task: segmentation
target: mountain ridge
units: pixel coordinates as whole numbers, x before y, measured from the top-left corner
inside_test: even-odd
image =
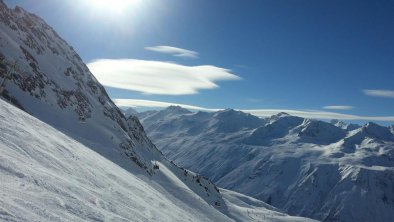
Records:
[[[146,129],[148,134],[165,156],[181,166],[206,176],[222,187],[252,196],[268,203],[292,215],[300,215],[324,221],[389,221],[394,213],[390,200],[394,198],[394,192],[387,188],[393,184],[394,172],[394,143],[392,139],[393,134],[389,127],[380,126],[373,123],[369,123],[352,130],[327,122],[301,118],[282,113],[266,119],[264,125],[249,129],[232,132],[222,132],[218,137],[209,121],[214,121],[215,114],[207,114],[203,122],[198,118],[191,118],[197,114],[180,115],[165,119],[159,119],[151,122],[149,118],[141,118],[142,123]],[[190,133],[186,125],[180,127],[175,123],[181,123],[186,119],[193,124],[189,128],[199,125],[204,126],[196,133]],[[181,131],[172,130],[169,134],[161,126],[172,122],[172,127]],[[356,201],[360,208],[351,207]],[[377,203],[373,207],[370,203]]]

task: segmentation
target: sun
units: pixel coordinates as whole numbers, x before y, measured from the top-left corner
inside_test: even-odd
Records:
[[[117,13],[121,14],[131,7],[136,6],[140,0],[87,0],[89,5],[92,9],[97,10],[104,12],[113,13],[111,14]]]

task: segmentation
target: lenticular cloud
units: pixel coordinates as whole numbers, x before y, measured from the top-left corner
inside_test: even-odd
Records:
[[[192,66],[186,66],[174,63],[158,61],[127,59],[99,59],[88,64],[89,69],[102,84],[106,86],[140,92],[148,94],[171,95],[181,95],[196,94],[200,90],[218,88],[217,81],[232,80],[238,80],[241,78],[236,75],[232,74],[230,70],[210,65]]]
[[[179,57],[198,58],[198,52],[193,51],[176,47],[168,46],[154,46],[152,47],[145,47],[146,50],[153,51],[161,53],[169,54],[175,56]]]

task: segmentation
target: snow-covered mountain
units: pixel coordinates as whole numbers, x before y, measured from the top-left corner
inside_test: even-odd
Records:
[[[313,221],[308,219],[289,216],[258,200],[228,190],[220,189],[220,196],[210,190],[212,183],[189,171],[180,169],[176,170],[164,160],[154,162],[158,167],[151,176],[147,176],[140,168],[133,167],[125,168],[118,164],[109,160],[89,147],[0,99],[0,186],[0,221],[248,221],[252,220],[277,221]],[[218,205],[212,206],[206,200],[217,200]],[[209,192],[201,193],[201,187]]]
[[[204,112],[170,115],[168,110],[138,114],[148,134],[166,156],[181,166],[206,176],[222,187],[243,193],[264,201],[292,215],[300,215],[326,221],[392,221],[394,214],[394,141],[392,129],[372,123],[351,130],[331,123],[303,118],[281,113],[266,119],[257,121],[255,125],[248,123],[244,125],[238,122],[240,114],[244,118],[251,119],[250,115],[228,110],[212,113]],[[225,115],[229,126],[237,125],[239,130],[217,130],[217,115]],[[150,119],[155,116],[162,116],[162,119]]]
[[[10,9],[0,0],[0,71],[1,89],[1,97],[24,111],[19,110],[0,99],[0,176],[1,180],[0,199],[0,220],[13,221],[174,221],[241,221],[250,216],[265,216],[272,215],[272,220],[305,220],[302,218],[293,218],[281,213],[261,202],[226,190],[220,191],[213,183],[199,175],[181,168],[166,159],[146,135],[138,119],[134,116],[127,118],[114,104],[75,51],[50,27],[41,19],[19,7]]]
[[[7,72],[2,72],[1,79],[8,73],[10,78],[5,84],[5,93],[6,97],[12,98],[20,107],[32,115],[73,136],[81,138],[85,144],[95,143],[100,144],[106,149],[96,151],[104,155],[108,154],[108,158],[119,158],[110,154],[122,150],[122,155],[131,160],[137,165],[149,172],[153,169],[152,159],[160,154],[146,136],[136,118],[126,119],[110,99],[104,89],[97,81],[75,51],[48,26],[43,20],[19,7],[11,11],[1,1],[0,6],[0,51],[1,63],[7,67]]]
[[[123,112],[126,117],[135,116],[139,113],[135,110],[136,109],[130,108],[127,109],[123,111],[125,112]]]
[[[199,134],[203,130],[209,129],[211,133],[225,133],[236,132],[255,128],[256,127],[264,125],[265,120],[259,118],[250,114],[246,114],[242,112],[229,109],[214,113],[200,112],[194,113],[178,106],[171,106],[166,109],[159,111],[161,112],[148,111],[137,114],[137,115],[142,121],[146,119],[151,123],[146,125],[148,131],[159,128],[157,132],[161,131],[178,133],[183,130],[187,130],[187,133],[192,134]],[[180,116],[183,118],[176,118]]]
[[[330,123],[336,126],[345,130],[350,131],[361,127],[360,125],[356,124],[349,124],[342,121],[336,120],[338,119],[332,119]]]

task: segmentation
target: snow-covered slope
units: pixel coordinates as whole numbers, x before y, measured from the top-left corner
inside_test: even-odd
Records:
[[[348,131],[352,131],[353,130],[361,127],[360,125],[356,124],[349,124],[342,121],[336,120],[338,119],[332,119],[330,123],[338,127]]]
[[[197,187],[209,187],[206,181],[189,171],[173,171],[168,163],[159,161],[155,163],[158,167],[150,177],[139,168],[131,168],[127,170],[74,139],[66,135],[0,99],[0,197],[0,221],[7,221],[250,221],[250,217],[264,219],[268,221],[311,221],[304,218],[291,217],[278,211],[274,208],[257,200],[231,191],[221,189],[222,197],[210,191],[203,194],[215,196],[217,204],[213,206],[205,200]],[[194,183],[195,178],[201,180],[199,184]],[[178,174],[189,175],[182,177]]]
[[[55,31],[36,15],[28,13],[23,8],[8,9],[2,1],[0,1],[0,64],[6,67],[6,71],[1,73],[0,79],[3,79],[6,73],[10,73],[10,79],[6,82],[3,96],[11,99],[20,107],[32,115],[51,125],[88,146],[95,144],[101,144],[94,150],[123,167],[136,166],[151,174],[154,167],[153,161],[161,159],[161,154],[147,137],[136,117],[125,118],[121,111],[117,108],[108,96],[102,85],[99,84],[78,55],[66,42],[57,35]]]
[[[283,213],[281,213],[275,208],[263,202],[245,195],[228,190],[220,189],[220,191],[223,195],[224,201],[227,207],[226,212],[230,217],[237,221],[287,221],[291,222],[304,221],[315,221],[313,220],[300,217],[289,216]]]
[[[25,113],[0,100],[0,180],[0,220],[21,221],[197,221],[231,221],[230,201],[225,201],[217,187],[208,180],[196,174],[178,167],[163,156],[156,148],[146,135],[138,119],[134,115],[126,118],[110,99],[104,89],[93,76],[76,52],[47,25],[42,19],[20,8],[10,9],[0,0],[0,80],[7,78],[1,96],[28,113]],[[249,205],[251,209],[260,206]],[[279,220],[288,216],[278,216]]]
[[[212,123],[217,120],[213,118],[219,113],[206,113],[201,112],[173,116],[169,115],[165,118],[152,120],[146,115],[141,120],[148,133],[161,151],[170,159],[181,166],[205,175],[222,187],[243,193],[264,201],[292,215],[300,215],[326,221],[392,221],[394,214],[394,139],[390,128],[370,123],[352,130],[321,121],[301,118],[281,113],[265,120],[266,124],[251,128],[244,128],[238,131],[217,130]],[[186,121],[194,124],[180,124]],[[150,116],[154,116],[156,112],[150,112]],[[169,130],[168,123],[174,130]],[[198,125],[199,131],[194,130]]]
[[[137,170],[133,174],[107,159],[73,139],[42,122],[22,112],[0,100],[0,130],[1,134],[0,141],[0,175],[1,181],[0,220],[33,221],[77,221],[81,220],[98,221],[189,221],[230,220],[206,203],[171,172],[166,165],[158,162],[159,168],[153,177],[135,176],[142,173]]]

